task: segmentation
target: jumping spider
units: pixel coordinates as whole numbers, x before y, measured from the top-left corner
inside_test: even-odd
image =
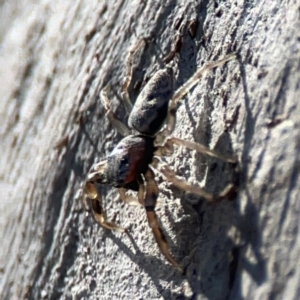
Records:
[[[164,154],[172,152],[173,145],[182,146],[220,159],[230,163],[235,163],[234,158],[219,154],[200,144],[170,136],[174,129],[177,105],[179,101],[201,78],[206,72],[234,58],[234,54],[228,55],[218,61],[210,62],[200,69],[181,87],[173,93],[173,72],[171,68],[166,68],[157,72],[149,81],[143,89],[133,107],[129,98],[128,90],[132,77],[133,57],[145,42],[141,39],[130,53],[127,60],[127,75],[122,89],[125,106],[129,113],[128,126],[135,131],[132,135],[129,129],[113,115],[107,95],[106,90],[101,90],[101,99],[106,111],[106,115],[119,133],[125,136],[117,145],[109,156],[105,159],[93,165],[84,184],[84,201],[90,201],[93,213],[96,220],[100,225],[108,229],[124,232],[124,228],[118,226],[111,222],[106,221],[102,203],[101,195],[97,191],[96,184],[106,184],[118,188],[121,199],[127,203],[131,201],[130,196],[126,194],[126,190],[136,191],[138,202],[145,207],[148,221],[160,250],[165,257],[178,271],[183,272],[180,266],[170,253],[165,237],[159,225],[155,212],[155,208],[159,192],[154,176],[153,168],[161,173],[174,185],[188,192],[201,196],[211,203],[217,202],[227,197],[234,185],[229,185],[217,196],[206,192],[197,186],[178,178],[168,166],[162,165],[158,157]]]

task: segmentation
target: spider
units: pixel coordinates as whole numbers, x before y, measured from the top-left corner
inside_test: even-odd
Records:
[[[184,271],[171,254],[164,234],[160,226],[155,213],[155,208],[159,192],[153,170],[158,170],[170,182],[181,189],[205,198],[211,204],[227,197],[233,189],[233,184],[229,184],[219,195],[215,196],[205,191],[199,187],[177,177],[169,167],[161,164],[160,156],[172,153],[174,145],[181,146],[215,157],[229,163],[235,163],[235,159],[218,153],[200,144],[170,136],[175,127],[177,103],[201,78],[207,71],[222,65],[235,57],[234,53],[228,55],[219,60],[207,63],[200,69],[182,86],[174,92],[173,87],[173,68],[167,67],[157,72],[144,87],[133,106],[129,98],[128,89],[132,79],[132,69],[134,56],[141,47],[145,44],[145,40],[140,40],[130,53],[127,59],[127,74],[122,88],[124,104],[129,114],[128,124],[131,130],[114,116],[111,108],[106,89],[102,90],[100,94],[102,103],[106,111],[106,115],[119,133],[124,137],[104,160],[94,164],[87,176],[84,186],[84,201],[89,201],[96,221],[104,228],[124,232],[124,228],[106,220],[104,211],[102,207],[102,199],[95,184],[104,184],[118,188],[120,198],[126,203],[130,203],[133,198],[126,194],[126,190],[132,190],[137,192],[137,200],[145,209],[149,225],[153,232],[156,241],[161,252],[165,257],[180,273]]]

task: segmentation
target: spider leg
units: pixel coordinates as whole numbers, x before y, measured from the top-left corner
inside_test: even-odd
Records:
[[[154,141],[155,145],[156,146],[160,148],[163,144],[164,145],[166,140],[174,130],[175,129],[176,121],[176,112],[177,108],[173,107],[172,107],[169,105],[168,111],[166,119],[166,126],[156,135],[155,142]]]
[[[158,134],[155,141],[156,145],[160,145],[164,143],[165,139],[174,131],[176,123],[176,116],[177,106],[180,99],[187,94],[190,89],[210,70],[218,66],[220,66],[231,59],[235,58],[235,53],[232,53],[219,60],[207,63],[201,68],[181,87],[175,92],[171,100],[170,100],[168,112],[166,120],[166,125],[164,129]]]
[[[118,190],[121,200],[125,203],[129,205],[136,205],[136,206],[140,205],[140,203],[134,196],[126,194],[126,189],[122,188],[118,188]]]
[[[139,185],[138,196],[138,200],[141,205],[145,206],[145,182],[143,178],[141,177],[143,176],[138,176],[137,181],[138,179]]]
[[[232,53],[228,55],[219,60],[208,62],[201,68],[195,72],[195,74],[182,86],[176,91],[175,92],[171,100],[170,101],[170,105],[171,109],[176,107],[179,100],[185,95],[186,95],[189,90],[205,75],[208,71],[224,64],[224,63],[233,59],[236,57],[236,53]]]
[[[126,189],[124,188],[118,188],[118,190],[121,200],[125,203],[129,205],[140,205],[144,206],[145,202],[144,203],[145,186],[144,181],[141,175],[140,175],[136,177],[139,185],[139,189],[137,193],[137,198],[133,196],[126,194]]]
[[[145,45],[145,39],[140,39],[137,43],[129,53],[127,60],[126,67],[126,74],[124,82],[122,88],[122,96],[127,113],[130,114],[130,113],[132,109],[132,104],[129,96],[128,89],[132,79],[134,58],[139,49],[144,45]]]
[[[116,225],[112,222],[109,222],[105,220],[104,211],[102,205],[101,197],[98,192],[93,182],[86,182],[84,189],[84,203],[88,199],[91,201],[93,214],[96,221],[103,227],[110,230],[114,230],[116,231],[123,232],[126,230],[125,229]]]
[[[165,164],[162,164],[160,159],[158,157],[154,157],[152,164],[152,166],[162,174],[164,175],[167,180],[180,189],[193,194],[197,195],[206,199],[208,203],[215,204],[226,198],[230,195],[231,195],[235,188],[233,184],[228,184],[222,191],[222,192],[217,195],[212,194],[207,192],[203,189],[196,185],[188,183],[187,181],[177,176],[170,168],[170,167]]]
[[[180,50],[182,45],[182,34],[180,33],[181,34],[177,35],[172,45],[171,50],[163,59],[163,62],[166,64],[168,64],[175,56],[177,52],[178,54]]]
[[[182,146],[187,148],[191,150],[196,150],[197,152],[205,154],[219,159],[229,163],[236,163],[236,158],[229,156],[221,154],[213,150],[211,150],[207,147],[201,144],[182,139],[175,137],[171,137],[167,138],[164,146],[162,147],[166,147],[171,153],[173,149],[173,145]]]
[[[180,273],[184,272],[180,266],[170,253],[168,245],[164,234],[158,222],[157,217],[155,213],[155,208],[159,192],[157,184],[154,178],[154,173],[149,167],[145,175],[146,189],[145,202],[145,206],[148,222],[153,232],[156,241],[158,245],[161,252],[166,258]]]
[[[236,57],[235,53],[232,53],[219,60],[206,63],[204,66],[197,71],[195,73],[190,79],[173,94],[172,98],[169,103],[168,114],[166,120],[166,126],[158,135],[157,139],[157,143],[160,144],[173,132],[176,124],[176,116],[177,106],[180,99],[187,94],[192,87],[197,84],[197,83],[208,71],[224,64],[224,63],[233,59]]]
[[[129,97],[128,89],[132,79],[133,67],[133,63],[134,57],[139,49],[145,44],[145,40],[141,39],[134,47],[129,53],[127,60],[127,67],[125,79],[124,83],[122,87],[122,98],[127,112],[129,115],[132,109],[132,104]],[[126,136],[130,134],[130,131],[127,126],[115,117],[113,111],[112,113],[110,102],[108,98],[106,89],[102,89],[100,93],[100,98],[103,105],[105,109],[107,118],[108,118],[115,128],[122,136]]]
[[[104,107],[106,112],[106,116],[113,125],[115,128],[122,136],[126,136],[130,134],[130,131],[125,124],[124,124],[114,116],[114,113],[112,112],[110,102],[107,95],[106,89],[103,89],[100,93],[100,95],[101,101]]]

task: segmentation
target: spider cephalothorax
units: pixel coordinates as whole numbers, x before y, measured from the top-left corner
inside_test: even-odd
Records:
[[[103,161],[94,165],[88,176],[87,181],[92,182],[105,184],[120,188],[130,189],[136,191],[139,189],[139,179],[137,174],[145,174],[153,158],[153,154],[155,150],[154,143],[154,138],[141,135],[129,135],[120,141],[109,156]]]

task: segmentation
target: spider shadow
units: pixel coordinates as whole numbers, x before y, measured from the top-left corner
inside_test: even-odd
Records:
[[[139,248],[130,232],[127,229],[125,233],[135,251],[133,251],[119,238],[115,236],[112,232],[108,231],[107,230],[106,237],[112,240],[119,248],[129,259],[137,264],[141,270],[142,270],[150,276],[154,285],[155,285],[158,293],[165,299],[171,299],[172,294],[170,289],[166,289],[160,284],[160,280],[166,281],[165,280],[171,281],[176,285],[180,285],[185,278],[176,271],[173,266],[163,261],[163,258],[159,258],[155,256],[148,255],[142,252]]]
[[[201,281],[203,276],[205,277],[205,269],[210,269],[210,265],[212,266],[216,265],[214,262],[216,256],[221,256],[221,261],[226,261],[228,254],[234,246],[233,242],[227,237],[226,233],[232,225],[235,225],[236,218],[231,217],[236,215],[236,209],[234,201],[223,200],[223,202],[212,207],[207,204],[206,200],[191,194],[187,194],[175,187],[171,186],[171,190],[174,196],[181,199],[181,204],[185,214],[191,216],[183,221],[177,223],[169,217],[169,221],[174,231],[180,233],[177,237],[180,256],[185,257],[184,260],[187,266],[187,272],[186,277],[194,294],[195,295],[203,293],[210,299],[214,299],[215,295],[213,291],[207,291],[205,292],[201,289],[202,285]],[[217,194],[229,184],[234,183],[238,187],[238,174],[235,165],[230,164],[211,157],[203,157],[203,153],[198,155],[207,160],[208,170],[206,185],[204,189],[210,193]],[[219,139],[216,145],[215,150],[226,148],[228,153],[232,153],[232,148],[228,136],[225,132]],[[227,290],[226,284],[232,285],[232,279],[234,275],[225,274],[223,277],[217,278],[223,286],[223,290]],[[204,234],[209,234],[212,241],[216,240],[217,242],[208,242],[209,247],[203,251],[200,237]],[[223,234],[216,234],[208,225],[204,226],[205,222],[210,224],[211,227],[219,227]],[[225,251],[221,254],[215,254],[218,245],[224,245]],[[226,215],[230,216],[227,221],[217,222],[221,218]],[[189,166],[181,170],[182,174],[177,174],[183,177]],[[207,219],[216,220],[215,224],[206,220]],[[205,256],[204,263],[200,253],[202,252]],[[233,267],[228,263],[228,270]],[[200,164],[197,169],[202,169]]]
[[[259,226],[259,213],[260,207],[255,205],[254,202],[259,202],[258,199],[253,199],[247,185],[247,174],[249,174],[249,159],[248,159],[251,147],[250,148],[255,132],[255,128],[259,111],[257,115],[252,114],[250,101],[251,101],[248,90],[246,69],[244,65],[246,61],[243,62],[239,54],[237,58],[239,64],[241,77],[241,81],[244,93],[244,104],[246,111],[246,116],[244,132],[244,142],[241,160],[241,168],[240,185],[245,192],[245,197],[244,202],[246,203],[243,214],[238,214],[238,228],[240,229],[242,242],[241,246],[237,250],[237,263],[236,274],[238,275],[232,287],[231,296],[235,299],[242,296],[242,288],[243,282],[241,276],[242,272],[245,271],[250,275],[257,285],[261,285],[266,279],[266,262],[260,250],[262,242],[262,235]],[[248,255],[250,249],[255,262],[246,258]],[[246,60],[251,56],[251,49],[249,48],[246,54]],[[237,133],[242,136],[242,131]],[[238,210],[242,210],[240,206]]]
[[[246,183],[249,166],[248,163],[248,158],[251,142],[255,131],[255,127],[257,116],[252,115],[250,107],[250,100],[247,86],[245,69],[242,62],[239,60],[243,87],[245,94],[245,106],[247,111],[245,131],[245,140],[240,165],[235,166],[219,161],[214,158],[207,158],[208,171],[205,189],[209,192],[221,190],[228,183],[233,182],[239,188],[245,191],[245,196],[243,200],[246,204],[242,214],[241,211],[241,200],[238,195],[234,202],[225,202],[217,206],[210,208],[203,200],[191,195],[184,195],[181,202],[183,207],[187,213],[193,209],[196,213],[196,219],[201,232],[198,237],[205,233],[209,235],[212,239],[217,239],[219,245],[224,245],[222,251],[223,258],[220,260],[226,262],[223,266],[225,273],[223,277],[217,278],[213,277],[214,272],[211,273],[209,279],[214,282],[215,288],[218,289],[223,286],[224,294],[224,299],[242,299],[242,287],[243,283],[241,274],[245,271],[253,278],[257,285],[261,285],[266,280],[266,263],[260,251],[260,247],[262,243],[262,235],[259,229],[259,208],[253,203],[258,201],[253,199]],[[212,290],[203,291],[201,287],[206,276],[205,270],[217,268],[214,262],[216,259],[216,245],[208,243],[207,255],[201,257],[201,245],[197,237],[194,237],[195,242],[187,245],[190,253],[190,266],[187,274],[187,278],[193,290],[194,294],[204,294],[209,299],[214,299],[215,295]],[[232,153],[232,146],[227,132],[224,132],[218,140],[214,149],[222,154],[226,148],[226,153]],[[223,236],[218,235],[214,237],[214,232],[207,227],[202,229],[209,218],[215,219],[217,224],[213,225],[222,228]],[[240,242],[237,243],[234,239],[230,238],[225,234],[232,226],[236,227],[240,235]],[[201,178],[204,174],[199,163],[198,172]],[[195,135],[194,137],[197,142],[201,142],[204,140],[199,136]],[[223,214],[227,220],[224,225],[218,221],[222,219]],[[255,261],[249,259],[249,248]],[[197,154],[202,164],[202,155]],[[228,261],[228,253],[230,253],[231,261]],[[179,192],[173,189],[174,194]],[[197,222],[195,222],[194,229],[197,225]]]

